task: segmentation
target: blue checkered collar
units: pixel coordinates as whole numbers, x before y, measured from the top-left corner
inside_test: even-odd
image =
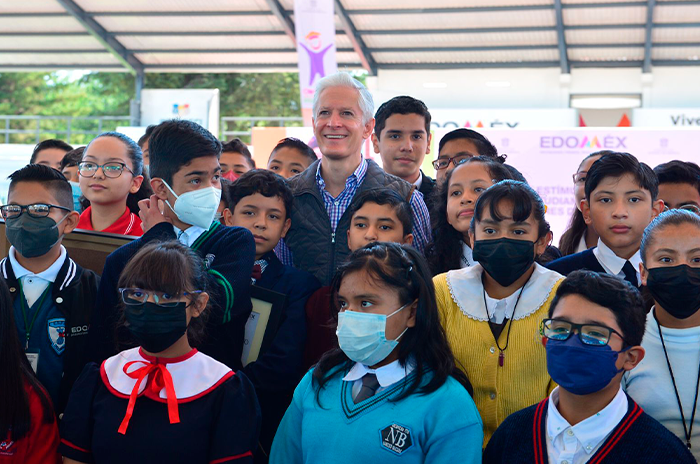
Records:
[[[362,158],[360,164],[353,173],[347,178],[346,183],[346,187],[353,185],[360,185],[364,179],[367,169],[368,164],[365,158]],[[316,172],[316,182],[320,191],[323,192],[325,189],[325,182],[321,174],[321,166],[323,161],[321,160],[318,164]]]

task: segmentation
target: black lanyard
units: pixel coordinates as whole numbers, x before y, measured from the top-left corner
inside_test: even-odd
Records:
[[[47,295],[51,289],[51,283],[49,283],[47,287],[41,296],[38,304],[35,311],[30,324],[28,324],[27,317],[28,308],[27,310],[28,303],[24,294],[22,285],[21,280],[19,282],[21,307],[23,316],[26,335],[25,352],[29,347],[29,343],[31,335],[31,332],[39,312]]]
[[[525,285],[529,282],[529,277],[523,286],[516,300],[512,315],[509,322],[506,341],[505,345],[502,349],[499,344],[497,337],[494,336],[495,342],[499,350],[499,366],[503,368],[504,362],[504,353],[508,346],[509,342],[510,333],[513,323],[513,318],[518,304],[524,290]],[[485,310],[487,314],[489,321],[491,320],[488,311],[486,296],[486,291],[482,281],[482,285],[484,288],[484,298]],[[506,311],[507,313],[507,306]]]
[[[654,318],[657,324],[661,341],[674,389],[683,424],[684,432],[686,439],[686,444],[688,449],[691,449],[691,438],[695,415],[697,406],[698,394],[700,387],[700,365],[698,369],[698,379],[697,379],[694,403],[689,429],[686,423],[681,401],[678,391],[675,379],[663,337],[662,330],[654,311]]]

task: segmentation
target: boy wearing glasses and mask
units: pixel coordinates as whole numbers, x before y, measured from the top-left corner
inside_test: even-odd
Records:
[[[253,236],[248,230],[238,227],[227,227],[214,220],[221,198],[221,169],[219,162],[222,145],[210,132],[194,122],[183,120],[169,120],[157,125],[149,140],[151,186],[155,194],[139,202],[140,213],[144,234],[141,238],[118,249],[107,258],[102,276],[90,337],[90,355],[94,361],[101,361],[128,347],[122,334],[114,335],[120,312],[117,285],[118,278],[129,259],[145,245],[154,241],[177,240],[194,250],[206,262],[212,288],[212,310],[207,323],[206,336],[198,349],[234,369],[240,369],[245,324],[251,311],[250,292],[250,280],[255,252]]]
[[[32,367],[49,394],[58,413],[63,411],[73,384],[86,361],[87,336],[92,308],[94,304],[99,278],[93,271],[83,269],[70,258],[61,243],[64,236],[76,228],[80,216],[74,211],[71,186],[60,172],[46,165],[30,164],[10,175],[8,203],[0,208],[5,224],[6,236],[11,245],[8,256],[0,262],[0,271],[8,286],[13,299],[14,317],[21,342]]]
[[[610,463],[695,463],[694,458],[677,437],[641,409],[620,387],[623,373],[634,369],[646,354],[641,344],[645,328],[645,309],[640,293],[630,284],[615,276],[587,271],[576,271],[569,275],[559,286],[549,311],[549,318],[543,321],[541,327],[542,341],[546,348],[548,373],[558,385],[544,401],[509,416],[496,431],[485,451],[483,463],[573,463],[605,464]]]

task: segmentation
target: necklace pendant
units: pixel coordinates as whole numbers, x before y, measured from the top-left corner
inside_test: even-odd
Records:
[[[687,440],[687,447],[690,451],[691,447],[691,441],[689,440]]]
[[[504,352],[502,351],[500,351],[499,358],[499,366],[502,367],[504,366]]]

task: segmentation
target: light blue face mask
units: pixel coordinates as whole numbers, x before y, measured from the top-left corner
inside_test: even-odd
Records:
[[[82,209],[79,200],[82,195],[82,191],[81,190],[78,182],[74,182],[70,181],[69,183],[71,186],[74,205],[74,209],[78,212],[82,212]]]
[[[396,314],[411,304],[411,303],[405,305],[388,315],[358,312],[346,310],[338,314],[338,327],[336,332],[341,350],[353,361],[369,366],[373,366],[386,358],[395,348],[398,344],[399,340],[408,329],[407,327],[395,340],[387,340],[385,334],[387,319]]]

